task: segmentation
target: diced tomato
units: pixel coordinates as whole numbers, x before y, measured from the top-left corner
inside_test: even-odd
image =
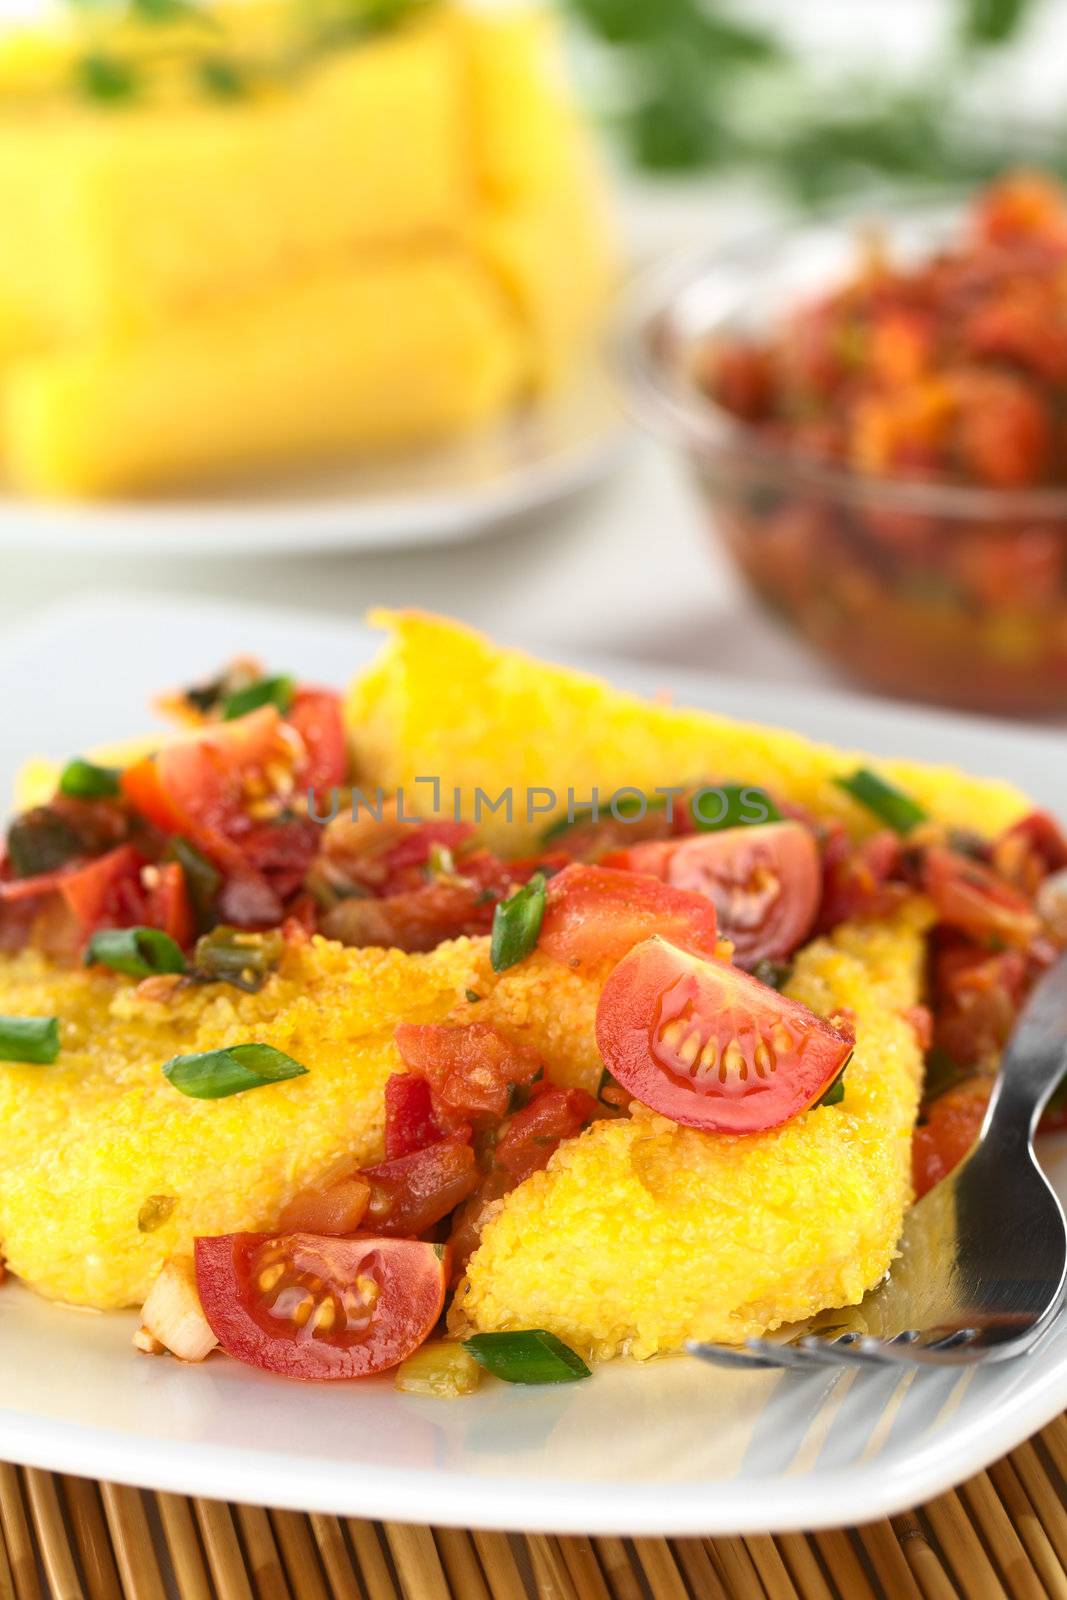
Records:
[[[411,1237],[422,1234],[444,1218],[477,1188],[480,1176],[469,1140],[469,1129],[464,1129],[422,1149],[362,1170],[360,1174],[371,1186],[366,1218],[367,1226],[382,1234]]]
[[[340,1179],[326,1187],[314,1187],[298,1192],[284,1209],[279,1220],[279,1231],[285,1233],[303,1232],[329,1236],[342,1236],[354,1234],[359,1230],[367,1210],[372,1187],[366,1178],[356,1174]]]
[[[426,1078],[416,1073],[393,1073],[387,1081],[385,1089],[385,1153],[388,1160],[405,1156],[437,1142],[446,1134],[434,1117],[430,1086]]]
[[[923,1195],[951,1171],[969,1152],[978,1136],[988,1103],[990,1083],[974,1080],[948,1091],[930,1104],[925,1123],[917,1128],[913,1136],[913,1182],[917,1199]]]
[[[148,892],[147,924],[165,931],[179,946],[185,948],[193,943],[196,933],[196,921],[189,897],[184,872],[178,862],[167,862],[155,867],[156,880]]]
[[[826,932],[849,920],[886,914],[910,892],[903,882],[896,881],[903,873],[901,841],[896,834],[888,831],[878,833],[856,846],[840,826],[828,831],[823,850],[821,906],[817,925],[818,931]]]
[[[741,826],[670,841],[641,844],[606,858],[604,864],[653,875],[676,888],[701,893],[714,902],[722,935],[734,942],[734,960],[748,968],[761,959],[779,960],[791,954],[810,932],[819,905],[821,886],[819,854],[813,832],[796,820],[759,825]]]
[[[197,1288],[204,1313],[223,1350],[239,1361],[291,1378],[318,1381],[363,1377],[395,1367],[427,1339],[442,1311],[449,1268],[448,1247],[388,1238],[336,1239],[301,1232],[276,1236],[247,1233],[195,1240]]]
[[[1026,948],[1040,931],[1040,922],[1029,901],[1008,886],[983,864],[946,848],[935,846],[924,851],[921,875],[922,888],[933,902],[940,922],[979,940],[991,941]]]
[[[601,1057],[614,1078],[642,1103],[677,1122],[708,1130],[746,1134],[776,1126],[812,1106],[840,1073],[851,1055],[854,1041],[849,1028],[836,1027],[725,962],[702,959],[654,937],[632,951],[607,979],[598,1007],[595,1033]]]
[[[595,967],[621,958],[636,944],[657,933],[686,948],[711,954],[716,948],[716,915],[714,905],[705,895],[658,882],[645,874],[601,865],[572,864],[549,881],[538,947],[553,959],[573,969]],[[635,848],[659,849],[657,844]]]
[[[393,948],[409,952],[430,952],[446,939],[488,932],[492,922],[493,902],[470,882],[441,879],[417,889],[381,898],[347,897],[322,915],[321,932],[350,946]]]
[[[1038,483],[1043,478],[1052,450],[1052,418],[1047,405],[1022,376],[977,368],[953,374],[952,385],[956,403],[955,442],[960,462],[970,477],[982,484],[1001,489],[1024,488]]]
[[[400,1023],[395,1032],[396,1045],[407,1070],[425,1078],[431,1087],[435,1113],[454,1121],[488,1116],[500,1120],[506,1113],[511,1085],[530,1083],[542,1068],[537,1052],[504,1036],[491,1023],[477,1022],[458,1026]]]
[[[297,689],[284,720],[299,733],[306,756],[299,769],[299,780],[302,794],[310,790],[319,796],[344,784],[348,770],[347,744],[340,697],[336,692],[310,687],[302,687]]]
[[[960,1067],[992,1065],[1010,1034],[1028,985],[1028,957],[1016,948],[993,954],[959,936],[941,932],[936,940],[931,964],[935,1021],[935,1042]]]
[[[531,1099],[528,1105],[507,1120],[496,1143],[494,1154],[497,1165],[505,1170],[516,1185],[545,1167],[561,1141],[575,1137],[597,1112],[597,1102],[581,1089],[546,1086]]]
[[[1067,866],[1067,838],[1057,821],[1048,812],[1034,812],[1029,814],[1000,835],[993,845],[991,852],[992,865],[1001,878],[1025,895],[1033,896],[1047,876],[1063,871]]]
[[[474,829],[470,823],[441,820],[415,824],[405,824],[397,841],[389,846],[382,859],[384,874],[382,893],[386,895],[400,891],[411,886],[413,868],[418,875],[427,868],[435,850],[457,851],[473,837]]]

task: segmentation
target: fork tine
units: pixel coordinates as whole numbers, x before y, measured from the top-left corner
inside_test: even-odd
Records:
[[[712,1342],[688,1341],[686,1347],[688,1353],[709,1364],[741,1370],[769,1370],[783,1365],[780,1361],[765,1358],[742,1347],[724,1345]]]

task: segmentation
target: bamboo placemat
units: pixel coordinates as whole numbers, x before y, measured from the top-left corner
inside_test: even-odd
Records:
[[[910,1513],[855,1529],[802,1534],[701,1539],[555,1537],[441,1529],[279,1511],[148,1492],[0,1464],[0,1600],[501,1600],[955,1600],[1067,1600],[1067,1418],[1062,1417],[994,1467]]]

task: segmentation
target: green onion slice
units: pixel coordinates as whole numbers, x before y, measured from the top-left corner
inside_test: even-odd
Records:
[[[0,1016],[0,1060],[36,1064],[51,1064],[57,1059],[60,1049],[59,1023],[57,1017],[32,1017]]]
[[[289,1080],[307,1074],[307,1069],[288,1055],[266,1044],[248,1043],[214,1051],[174,1057],[162,1067],[163,1074],[174,1087],[191,1098],[210,1100],[223,1098],[252,1089]]]
[[[590,1368],[574,1351],[550,1332],[543,1330],[476,1334],[464,1341],[464,1348],[492,1375],[510,1383],[531,1384],[548,1384],[578,1381],[591,1375]]]
[[[18,879],[28,878],[54,871],[86,853],[83,841],[63,816],[50,807],[42,806],[30,810],[15,818],[7,831],[7,852],[13,874]]]
[[[140,978],[162,974],[180,974],[186,971],[185,957],[175,940],[159,929],[143,926],[129,928],[100,930],[91,937],[85,955],[85,965],[100,964],[126,975]]]
[[[906,835],[915,827],[928,819],[928,813],[914,799],[867,768],[859,768],[850,775],[835,777],[834,783],[898,834]]]
[[[780,992],[792,974],[793,968],[791,963],[776,961],[769,958],[763,958],[756,963],[752,969],[752,976],[765,985]]]
[[[255,933],[220,923],[198,940],[195,948],[193,975],[197,980],[226,982],[247,992],[257,993],[279,965],[285,950],[285,938],[279,930]]]
[[[830,1106],[840,1103],[844,1098],[845,1091],[844,1078],[844,1070],[841,1071],[828,1088],[817,1103],[821,1106]]]
[[[690,814],[696,831],[718,831],[744,826],[756,826],[782,820],[782,813],[766,790],[756,785],[708,784],[697,790],[690,802]]]
[[[282,675],[261,679],[226,695],[222,702],[222,717],[224,721],[234,720],[272,703],[284,715],[291,706],[295,690],[295,684],[292,676]]]
[[[59,782],[59,792],[70,797],[91,799],[116,797],[120,792],[121,768],[103,766],[79,757],[69,761],[62,771]]]
[[[212,863],[192,844],[180,836],[175,836],[170,839],[163,859],[177,862],[181,867],[199,929],[205,929],[213,924],[216,899],[222,884],[222,875]]]
[[[495,909],[492,927],[490,957],[494,971],[500,972],[520,962],[536,947],[545,910],[546,882],[544,874],[536,872],[525,885],[506,901],[498,904]]]

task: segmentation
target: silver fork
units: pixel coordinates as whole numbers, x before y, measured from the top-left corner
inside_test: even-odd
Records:
[[[1041,1113],[1067,1066],[1067,955],[1035,987],[1006,1048],[978,1140],[966,1160],[908,1211],[898,1255],[887,1277],[855,1307],[829,1313],[771,1338],[749,1339],[742,1347],[692,1341],[686,1346],[692,1354],[712,1364],[737,1368],[819,1368],[853,1362],[955,1365],[1007,1359],[1027,1351],[1048,1331],[1061,1309],[1067,1264],[1067,1228],[1059,1201],[1037,1163],[1032,1140]]]

